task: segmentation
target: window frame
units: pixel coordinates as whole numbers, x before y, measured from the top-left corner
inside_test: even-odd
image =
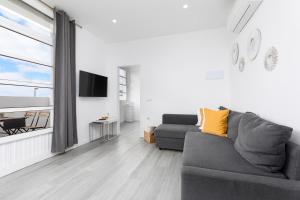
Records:
[[[123,101],[127,101],[127,71],[123,69],[120,69],[119,74],[119,99]],[[125,92],[121,90],[121,87],[125,87],[126,89],[126,91]],[[125,84],[121,83],[120,79],[121,81],[121,79],[125,79]],[[121,75],[121,71],[124,71],[125,73],[125,75]]]
[[[48,38],[41,34],[35,32],[31,30],[26,28],[23,26],[13,22],[12,21],[1,16],[0,17],[0,27],[21,35],[42,43],[53,47],[53,43],[54,41],[50,38]]]
[[[46,36],[31,29],[16,23],[10,20],[0,16],[0,27],[7,30],[38,42],[47,45],[51,47],[52,49],[51,59],[54,60],[54,24],[53,18],[49,17],[49,24],[51,28],[49,31],[50,37],[46,37]],[[51,127],[43,129],[15,135],[0,138],[0,144],[15,141],[19,139],[23,139],[29,137],[33,137],[40,134],[47,134],[53,132],[53,116],[54,108],[53,103],[49,103],[51,105],[44,107],[20,107],[0,108],[0,113],[26,112],[27,111],[41,111],[48,110],[50,113],[50,122]],[[54,97],[54,62],[50,65],[48,64],[42,63],[33,59],[27,58],[25,55],[22,59],[22,56],[10,55],[5,54],[0,52],[0,56],[39,65],[41,66],[48,67],[52,69],[52,84],[24,81],[0,79],[0,85],[4,85],[19,86],[27,87],[51,89],[52,93],[50,97],[50,102],[54,102],[53,101]],[[12,10],[14,7],[11,2],[0,3],[0,7],[5,10]],[[28,6],[24,1],[24,10],[29,13],[31,10],[26,10]],[[25,19],[29,19],[25,15],[24,16]],[[12,11],[16,14],[18,12]],[[32,12],[36,12],[33,9]],[[48,9],[48,15],[50,12]]]

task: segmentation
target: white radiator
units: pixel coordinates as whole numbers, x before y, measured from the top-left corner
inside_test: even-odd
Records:
[[[34,132],[11,136],[5,137],[6,138],[1,138],[0,143],[0,177],[4,176],[8,174],[38,162],[53,156],[51,152],[52,130],[50,129],[43,130],[37,131]]]

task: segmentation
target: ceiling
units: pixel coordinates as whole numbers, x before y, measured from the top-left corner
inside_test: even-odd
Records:
[[[226,25],[227,18],[235,0],[43,0],[48,4],[64,10],[81,25],[90,32],[98,36],[107,43],[121,42],[139,39],[194,31],[222,27]],[[190,5],[186,10],[182,7],[186,4]],[[117,19],[117,24],[112,23],[112,19]]]

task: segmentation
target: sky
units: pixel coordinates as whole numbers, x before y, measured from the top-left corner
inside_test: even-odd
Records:
[[[0,52],[6,55],[35,61],[43,64],[52,66],[52,47],[8,30],[1,27],[0,30]],[[28,82],[47,84],[52,87],[52,68],[46,66],[40,65],[0,56],[0,80],[22,81],[24,83]],[[31,21],[0,6],[0,19],[4,18],[40,34],[44,34],[46,36],[51,37],[51,32],[50,32]],[[30,87],[25,87],[4,85],[0,85],[0,96],[34,96],[34,88]],[[41,88],[37,90],[37,96],[51,96],[53,90]]]

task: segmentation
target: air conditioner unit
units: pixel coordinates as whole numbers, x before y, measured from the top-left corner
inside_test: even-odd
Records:
[[[244,28],[255,13],[261,4],[263,0],[236,0],[230,16],[229,15],[228,24],[228,29],[233,32],[236,33],[240,33]]]

